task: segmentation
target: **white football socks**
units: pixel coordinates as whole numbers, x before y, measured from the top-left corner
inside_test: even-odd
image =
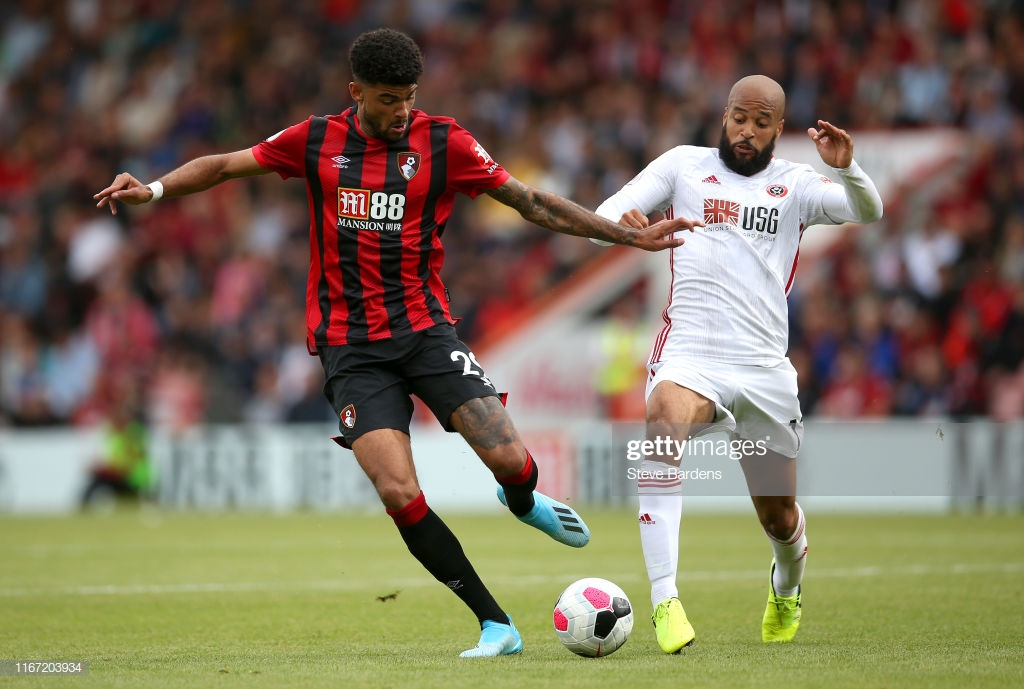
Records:
[[[656,607],[663,600],[678,596],[676,581],[679,556],[679,534],[682,511],[681,481],[677,478],[670,480],[653,479],[645,480],[644,476],[656,477],[660,471],[662,477],[669,474],[670,465],[644,460],[641,467],[642,473],[638,481],[639,503],[639,528],[646,567],[651,586],[652,607]]]
[[[652,608],[668,598],[678,597],[677,579],[679,556],[679,540],[682,511],[681,482],[639,478],[638,482],[639,502],[639,527],[646,568],[651,585]],[[806,565],[807,543],[805,517],[801,507],[797,503],[798,521],[794,533],[786,540],[779,540],[766,533],[772,546],[775,562],[773,585],[777,596],[788,597],[796,594],[801,583]],[[668,473],[669,465],[646,460],[641,464],[642,476],[656,476],[658,472]]]
[[[806,564],[807,542],[805,531],[805,518],[802,510],[797,503],[798,521],[797,526],[792,536],[784,541],[777,540],[771,535],[767,534],[773,550],[775,561],[774,573],[772,578],[776,595],[782,597],[788,597],[796,594],[802,580]]]

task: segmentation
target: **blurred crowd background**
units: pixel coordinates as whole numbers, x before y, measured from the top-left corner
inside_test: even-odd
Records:
[[[821,117],[857,132],[935,127],[962,129],[970,142],[928,197],[916,193],[914,178],[889,198],[883,221],[847,234],[797,279],[792,297],[791,357],[799,369],[804,413],[839,418],[942,415],[1024,417],[1024,2],[1008,0],[726,0],[710,3],[663,0],[588,1],[572,0],[225,0],[197,3],[180,0],[20,0],[0,7],[0,426],[91,424],[121,417],[176,430],[202,421],[259,423],[333,419],[322,397],[320,363],[305,352],[303,308],[309,248],[304,184],[272,175],[226,184],[199,195],[110,213],[96,208],[91,197],[125,169],[146,182],[195,156],[244,148],[310,115],[337,113],[349,106],[347,48],[357,33],[386,24],[407,31],[421,43],[427,63],[416,107],[456,117],[515,176],[594,208],[659,153],[677,144],[717,145],[723,104],[734,79],[751,72],[772,75],[788,91],[787,132],[800,132]],[[602,251],[589,242],[536,228],[489,199],[459,201],[446,233],[446,278],[463,338],[474,343]]]

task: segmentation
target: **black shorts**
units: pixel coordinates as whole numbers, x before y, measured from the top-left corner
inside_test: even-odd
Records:
[[[325,372],[324,393],[339,417],[339,427],[348,447],[358,437],[370,431],[381,429],[396,429],[408,434],[414,407],[411,395],[416,395],[427,405],[444,428],[451,433],[450,417],[454,410],[470,399],[499,395],[468,347],[459,339],[453,326],[439,325],[418,332],[381,341],[335,346],[317,346],[318,354]]]

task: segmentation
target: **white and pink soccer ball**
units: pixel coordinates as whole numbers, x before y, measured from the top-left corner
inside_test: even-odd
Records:
[[[631,633],[634,618],[631,604],[623,590],[610,581],[600,578],[585,578],[572,583],[562,592],[553,610],[553,623],[558,638],[568,649],[579,655],[589,657],[601,657],[611,654],[625,643]]]

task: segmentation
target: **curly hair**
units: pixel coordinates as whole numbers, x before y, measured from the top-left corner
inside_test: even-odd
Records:
[[[354,40],[349,52],[349,57],[352,74],[356,80],[366,84],[377,84],[393,86],[411,85],[417,82],[423,71],[423,59],[419,48],[412,38],[399,31],[386,28],[381,28],[361,34]]]

